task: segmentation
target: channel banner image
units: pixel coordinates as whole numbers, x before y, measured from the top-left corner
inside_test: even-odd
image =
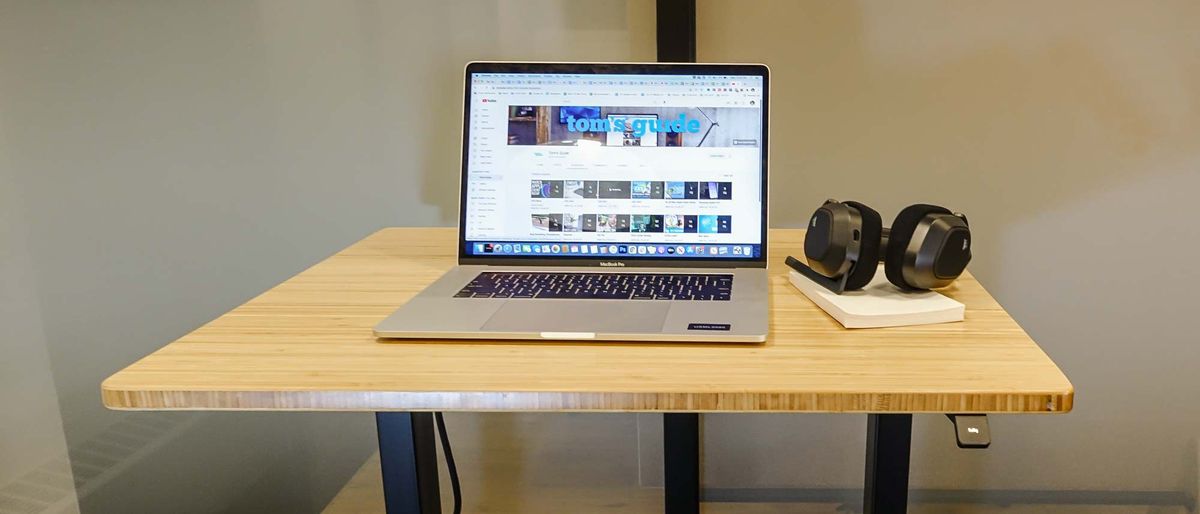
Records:
[[[508,145],[578,146],[584,144],[624,147],[760,147],[760,109],[756,107],[689,107],[549,106],[509,105],[508,122]]]

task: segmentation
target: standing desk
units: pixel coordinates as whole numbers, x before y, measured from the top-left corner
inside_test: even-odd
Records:
[[[803,230],[770,230],[771,332],[765,344],[625,343],[485,341],[406,341],[381,344],[372,335],[372,327],[455,263],[456,230],[448,228],[384,228],[107,378],[101,386],[104,405],[120,410],[232,410],[375,411],[388,513],[433,513],[441,509],[432,411],[613,412],[664,412],[665,512],[698,513],[700,503],[699,412],[868,413],[868,428],[864,507],[867,513],[902,512],[906,509],[912,418],[913,413],[1064,413],[1072,408],[1073,387],[1061,371],[969,273],[942,292],[966,304],[965,322],[949,324],[847,331],[788,284],[784,255],[802,255]]]

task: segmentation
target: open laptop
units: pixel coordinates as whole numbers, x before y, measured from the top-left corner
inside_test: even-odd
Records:
[[[374,328],[380,338],[433,338],[748,342],[763,342],[768,331],[767,228],[767,152],[769,81],[767,66],[754,64],[593,64],[473,62],[466,66],[458,249],[458,265]]]

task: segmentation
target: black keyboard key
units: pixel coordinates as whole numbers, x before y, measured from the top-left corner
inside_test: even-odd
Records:
[[[695,274],[677,273],[661,274],[633,273],[600,273],[486,272],[480,274],[453,297],[460,298],[533,298],[610,299],[703,300],[727,301],[731,298],[732,274]]]

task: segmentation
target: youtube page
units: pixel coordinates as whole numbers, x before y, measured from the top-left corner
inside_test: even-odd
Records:
[[[752,258],[760,252],[763,225],[761,77],[622,75],[475,74],[468,117],[465,231],[469,254],[577,256],[597,255]]]

